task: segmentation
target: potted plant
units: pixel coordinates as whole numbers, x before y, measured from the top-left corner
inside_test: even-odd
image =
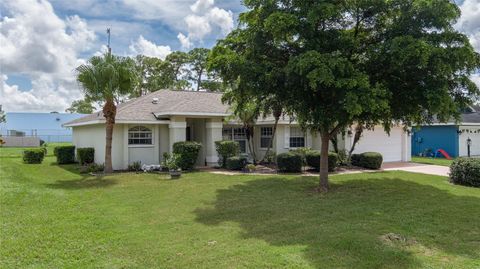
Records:
[[[180,178],[181,174],[181,170],[178,165],[179,159],[180,156],[177,154],[170,154],[165,160],[165,165],[168,169],[171,177],[171,179],[176,179]]]

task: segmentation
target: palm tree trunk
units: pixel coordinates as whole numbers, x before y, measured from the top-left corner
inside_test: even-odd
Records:
[[[107,100],[103,108],[104,117],[106,118],[106,129],[105,164],[105,173],[111,173],[113,172],[112,161],[112,146],[113,130],[115,122],[116,111],[116,107],[113,101],[114,100]]]
[[[326,131],[322,131],[320,132],[321,138],[321,154],[320,159],[319,188],[318,190],[322,192],[328,192],[329,188],[328,175],[328,154],[329,146],[330,134]]]

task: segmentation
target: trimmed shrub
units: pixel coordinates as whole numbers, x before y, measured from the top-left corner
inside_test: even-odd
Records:
[[[55,147],[54,151],[55,155],[57,158],[57,164],[65,164],[74,163],[75,161],[75,146],[70,146],[61,146]]]
[[[241,170],[246,166],[247,162],[247,158],[240,156],[233,156],[235,157],[231,157],[227,158],[226,164],[226,168],[230,170]]]
[[[301,156],[302,160],[302,166],[306,166],[307,165],[306,158],[306,154],[311,151],[312,151],[312,149],[307,147],[300,147],[302,148],[298,148],[290,150],[289,152]]]
[[[27,164],[41,164],[45,156],[44,150],[40,148],[36,148],[38,149],[28,149],[23,151],[23,162]]]
[[[78,148],[77,151],[77,158],[80,164],[83,165],[94,163],[94,148]]]
[[[361,154],[352,154],[350,158],[350,161],[351,165],[356,166],[360,166],[360,164]]]
[[[379,169],[381,166],[383,162],[383,158],[381,154],[377,152],[363,152],[365,153],[357,154],[352,154],[351,161],[352,165],[353,165],[369,169]]]
[[[450,182],[461,185],[477,187],[480,187],[480,159],[470,158],[458,158],[451,163],[450,170]]]
[[[281,172],[301,172],[302,168],[302,157],[298,154],[290,152],[286,152],[288,153],[282,153],[277,155],[277,169]]]
[[[200,143],[192,141],[181,141],[183,142],[178,142],[174,143],[173,148],[173,153],[179,155],[178,164],[179,167],[183,170],[189,170],[193,169],[198,157],[199,152],[202,146]]]
[[[47,156],[47,151],[48,153],[47,148],[46,146],[41,146],[40,150],[41,149],[44,153],[44,156]]]
[[[223,141],[215,141],[216,150],[219,156],[218,164],[225,169],[227,160],[229,157],[233,157],[239,154],[240,150],[239,142],[235,141],[230,141],[227,140]]]
[[[313,168],[317,171],[321,170],[320,169],[321,152],[317,150],[312,150],[306,153],[306,161],[307,165]],[[328,155],[328,172],[332,172],[337,168],[338,164],[338,154],[334,152],[329,152]]]

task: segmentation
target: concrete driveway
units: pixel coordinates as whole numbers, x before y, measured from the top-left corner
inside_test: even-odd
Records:
[[[445,166],[433,165],[423,164],[404,162],[394,162],[390,163],[384,163],[381,168],[386,171],[392,171],[396,170],[399,171],[403,171],[433,175],[444,176],[449,176],[449,167]]]

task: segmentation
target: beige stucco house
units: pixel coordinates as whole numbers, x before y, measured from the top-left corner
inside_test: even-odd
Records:
[[[180,141],[197,141],[203,145],[197,161],[197,166],[216,165],[218,158],[215,148],[215,141],[224,140],[234,140],[239,142],[242,152],[249,153],[245,133],[240,124],[230,120],[229,107],[221,102],[221,94],[208,92],[180,91],[161,90],[119,105],[117,109],[116,123],[114,129],[112,147],[112,156],[113,168],[117,170],[126,169],[131,162],[140,161],[144,164],[160,164],[164,152],[171,152],[173,143]],[[372,131],[367,131],[357,145],[355,152],[377,151],[383,154],[385,162],[410,160],[410,136],[399,127],[394,127],[389,136],[380,127]],[[92,114],[67,123],[63,126],[72,128],[73,134],[73,144],[77,147],[95,147],[95,161],[103,164],[105,149],[105,120],[101,111]],[[317,134],[310,132],[303,132],[296,122],[292,122],[287,118],[282,118],[279,122],[272,149],[277,153],[285,152],[298,147],[310,147],[314,149],[320,149],[321,145],[320,138]],[[262,157],[272,137],[274,118],[258,119],[254,134],[254,140],[257,156]],[[343,137],[339,137],[339,147],[349,150],[352,138],[348,133]]]

